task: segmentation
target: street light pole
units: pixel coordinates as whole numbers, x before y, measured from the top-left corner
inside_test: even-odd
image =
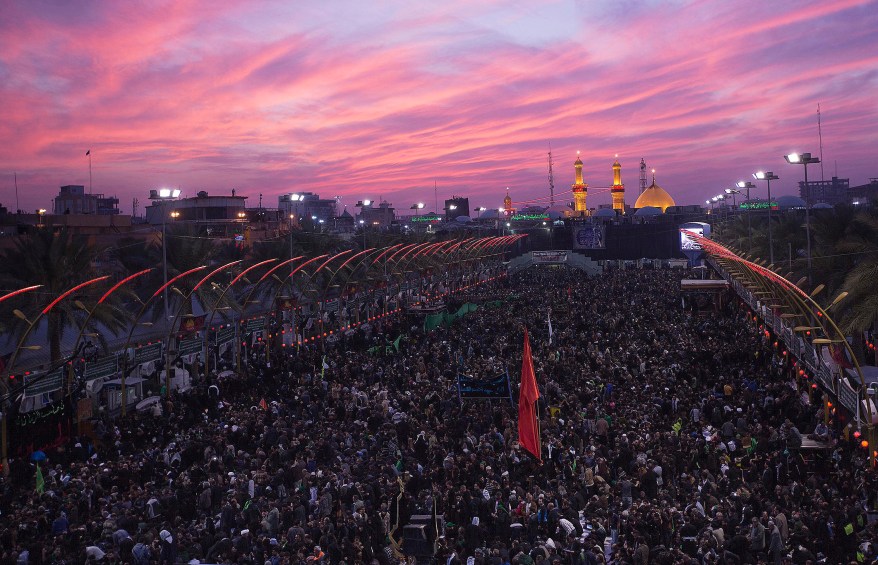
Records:
[[[819,157],[812,157],[810,152],[801,154],[793,153],[785,156],[786,161],[791,164],[802,164],[804,168],[805,203],[806,219],[806,242],[807,264],[807,275],[809,286],[812,281],[811,247],[810,228],[810,187],[808,183],[807,170],[807,165],[810,164],[820,163]]]
[[[166,231],[167,215],[164,201],[162,201],[162,247],[163,269],[163,274],[164,284],[167,285],[168,278],[167,267],[166,238]],[[168,292],[166,287],[163,292],[163,307],[164,305],[163,317],[166,321],[169,309],[168,306]]]
[[[752,205],[750,202],[750,189],[756,187],[753,183],[749,181],[737,181],[736,186],[740,189],[746,189],[746,197],[748,205],[747,209],[748,231],[748,240],[749,250],[752,254],[752,244],[751,221],[751,209]]]
[[[166,204],[170,200],[176,200],[181,194],[181,189],[162,188],[157,190],[151,190],[150,199],[160,203],[160,212],[162,216],[162,243],[163,277],[164,282],[163,293],[163,304],[164,308],[163,315],[165,320],[167,320],[169,311],[168,300],[168,292],[167,285],[168,281],[166,240],[167,234],[166,226],[168,214]],[[179,212],[174,212],[174,217],[179,216]]]
[[[771,180],[776,180],[780,178],[772,172],[766,172],[760,171],[753,174],[753,177],[758,180],[765,180],[767,184],[768,210],[768,224],[769,246],[769,263],[774,264],[773,244],[771,215],[772,205],[770,189],[770,184]]]

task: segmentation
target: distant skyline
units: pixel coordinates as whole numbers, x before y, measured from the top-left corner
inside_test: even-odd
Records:
[[[822,110],[825,179],[836,174],[860,185],[878,173],[878,1],[802,2],[646,0],[527,2],[520,0],[451,1],[439,3],[326,1],[310,2],[231,0],[227,2],[155,1],[144,3],[44,1],[6,2],[0,17],[0,204],[15,210],[13,174],[17,173],[21,209],[49,208],[61,184],[90,184],[87,151],[91,150],[94,192],[118,196],[123,213],[130,213],[133,197],[146,207],[150,188],[180,187],[188,197],[198,192],[249,195],[248,204],[276,207],[279,194],[309,190],[353,208],[358,200],[384,198],[403,211],[420,200],[433,210],[435,180],[440,201],[455,194],[469,197],[471,206],[500,207],[508,185],[514,202],[548,198],[547,152],[552,144],[557,202],[568,202],[577,150],[581,152],[590,208],[610,202],[611,164],[618,153],[629,205],[636,200],[641,156],[679,204],[699,204],[761,168],[778,174],[772,194],[795,194],[803,171],[784,162],[782,155],[796,150],[820,154],[815,110]],[[809,167],[809,179],[820,179],[820,165]],[[762,182],[752,195],[765,197]]]

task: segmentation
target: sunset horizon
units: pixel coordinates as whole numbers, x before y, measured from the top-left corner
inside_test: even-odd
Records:
[[[311,191],[353,209],[357,200],[382,198],[402,210],[421,200],[433,208],[435,184],[439,199],[466,195],[474,206],[499,207],[508,187],[514,202],[549,204],[548,157],[552,151],[556,202],[569,202],[577,151],[581,152],[591,207],[609,203],[613,161],[618,155],[629,206],[637,198],[641,158],[678,204],[698,204],[758,170],[771,170],[781,178],[772,185],[773,194],[797,194],[802,171],[785,163],[782,155],[796,150],[822,155],[822,165],[810,169],[811,179],[849,178],[853,186],[878,176],[874,137],[878,115],[878,3],[849,0],[830,3],[772,4],[701,1],[585,4],[557,1],[533,6],[510,1],[461,2],[425,7],[390,1],[379,9],[347,1],[328,4],[157,2],[144,7],[46,2],[9,5],[0,20],[0,187],[5,208],[16,209],[15,182],[21,211],[49,208],[61,185],[83,185],[94,192],[119,197],[122,213],[130,213],[134,197],[145,207],[150,189],[173,186],[189,197],[199,193],[248,195],[248,206],[276,207],[279,195]],[[818,133],[818,104],[823,134]]]

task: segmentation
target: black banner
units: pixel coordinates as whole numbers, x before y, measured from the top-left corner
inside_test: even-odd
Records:
[[[457,380],[457,387],[460,400],[467,399],[508,399],[512,404],[512,397],[508,374],[506,373],[490,379],[478,379],[464,375],[459,374]]]

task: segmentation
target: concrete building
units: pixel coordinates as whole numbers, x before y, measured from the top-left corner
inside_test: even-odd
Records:
[[[331,220],[337,216],[337,201],[334,199],[322,199],[319,195],[309,192],[302,192],[298,193],[285,194],[278,197],[278,209],[282,217],[289,219],[290,215],[294,216],[293,220],[298,223],[305,218],[312,218],[312,221],[316,221],[323,220],[325,224],[329,224]]]
[[[819,203],[824,203],[833,205],[850,201],[848,193],[849,189],[849,179],[844,179],[833,176],[831,180],[821,181],[808,181],[807,186],[803,180],[799,182],[800,197],[804,200],[812,205]]]
[[[119,200],[115,197],[107,197],[102,194],[86,194],[84,185],[66,185],[60,187],[59,195],[54,198],[54,215],[76,214],[117,215],[121,213],[118,208]]]
[[[870,178],[870,182],[866,184],[849,187],[848,194],[851,203],[857,205],[864,205],[868,203],[874,203],[878,202],[878,178]]]
[[[361,207],[361,211],[357,218],[358,222],[362,220],[364,224],[371,227],[370,229],[378,228],[383,229],[388,229],[393,223],[395,219],[395,210],[389,202],[382,201],[376,206],[374,202],[370,201],[364,201]]]
[[[145,208],[147,224],[160,225],[166,222],[179,222],[210,224],[220,224],[232,222],[241,222],[247,215],[245,208],[246,196],[237,196],[234,192],[230,195],[211,196],[205,191],[199,191],[195,197],[183,198],[161,197],[158,191],[153,190],[150,194],[151,205]]]
[[[470,216],[469,199],[464,197],[452,196],[452,198],[444,201],[445,218],[448,222],[460,216]]]

